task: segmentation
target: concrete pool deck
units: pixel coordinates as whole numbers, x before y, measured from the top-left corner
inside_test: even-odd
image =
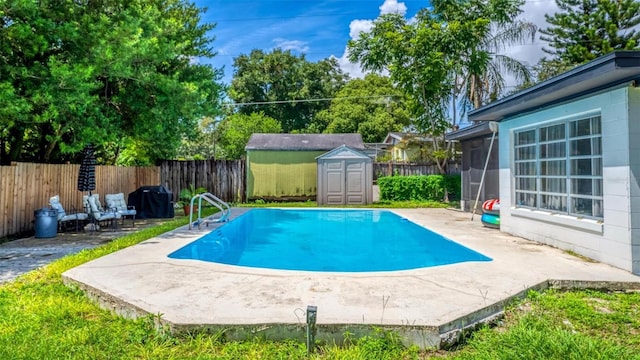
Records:
[[[190,230],[184,227],[92,261],[63,273],[64,282],[78,286],[104,307],[126,316],[158,315],[159,321],[177,331],[189,331],[199,329],[224,330],[228,337],[262,336],[276,338],[304,335],[305,309],[310,305],[317,306],[317,338],[335,339],[347,331],[358,335],[374,327],[396,330],[408,342],[424,347],[439,347],[455,340],[461,330],[480,322],[490,320],[501,314],[505,304],[515,297],[521,297],[530,289],[543,289],[548,287],[575,288],[640,289],[640,277],[605,264],[586,261],[556,249],[481,226],[479,215],[471,222],[470,214],[446,209],[393,209],[395,213],[492,258],[491,262],[470,262],[412,270],[370,273],[335,273],[271,270],[232,266],[193,260],[169,259],[167,255],[211,231],[213,225],[202,230]],[[244,208],[233,208],[232,218],[248,210]]]

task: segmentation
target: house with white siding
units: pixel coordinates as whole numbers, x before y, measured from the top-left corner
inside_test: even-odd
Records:
[[[604,56],[529,88],[470,112],[468,120],[476,122],[494,121],[499,123],[499,161],[498,165],[501,231],[570,251],[635,273],[640,274],[640,115],[640,51],[617,51]]]

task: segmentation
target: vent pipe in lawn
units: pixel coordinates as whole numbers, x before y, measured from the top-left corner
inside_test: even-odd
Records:
[[[317,313],[317,306],[308,305],[306,313],[306,333],[307,341],[306,343],[307,347],[307,351],[309,354],[314,352],[315,344],[316,325]]]

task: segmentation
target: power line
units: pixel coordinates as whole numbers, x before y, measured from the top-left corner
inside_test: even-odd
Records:
[[[518,44],[514,44],[510,45],[498,54],[504,54],[509,52],[505,51],[510,48],[517,47],[527,47],[531,46],[540,47],[553,47],[551,41],[538,41],[534,42]],[[337,55],[332,53],[325,56],[326,52],[306,52],[298,50],[292,49],[288,49],[293,52],[297,52],[306,56],[309,55],[318,55],[321,57],[327,58],[333,56],[339,59],[339,54]],[[246,53],[226,54],[222,54],[218,53],[213,57],[231,57],[248,56],[250,55],[250,51]],[[586,44],[597,43],[601,40],[578,40],[571,43],[574,44]],[[273,48],[279,48],[276,44]],[[346,43],[345,46],[346,49]]]
[[[331,56],[335,56],[337,58],[339,57],[335,54],[323,55],[327,53],[325,52],[306,52],[295,49],[289,49],[292,53],[296,52],[305,55],[305,56],[310,55],[318,55],[325,56],[326,59],[327,58]],[[225,57],[230,57],[249,56],[251,52],[252,51],[250,51],[246,53],[228,54],[217,54],[214,56]],[[279,46],[275,45],[271,47],[274,48],[279,48],[277,47]],[[261,49],[259,50],[263,50],[265,49]],[[346,48],[346,43],[345,46]]]
[[[371,96],[363,96],[341,97],[327,98],[305,99],[283,100],[279,100],[259,102],[233,103],[228,103],[223,105],[236,107],[241,106],[264,105],[279,104],[293,103],[316,102],[326,101],[341,100],[358,99],[375,98],[384,98],[385,102],[391,100],[386,100],[395,96],[391,95],[373,95]]]

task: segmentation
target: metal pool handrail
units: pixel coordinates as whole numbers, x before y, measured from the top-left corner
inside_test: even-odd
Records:
[[[228,221],[231,211],[229,204],[209,192],[199,194],[195,195],[191,200],[190,204],[189,229],[192,229],[192,225],[197,225],[199,230],[202,224],[208,225],[208,223],[216,223]],[[220,217],[214,218],[215,215],[208,219],[204,219],[201,217],[202,203],[203,199],[220,210]],[[198,204],[197,218],[196,222],[193,222],[193,211],[194,203],[197,198]]]

